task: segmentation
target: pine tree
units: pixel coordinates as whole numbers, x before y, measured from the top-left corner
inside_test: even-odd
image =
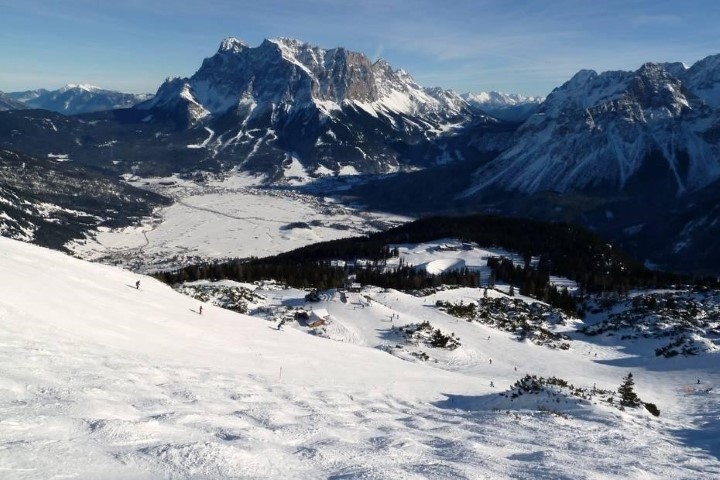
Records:
[[[634,382],[633,378],[632,373],[628,373],[628,375],[623,378],[623,382],[618,389],[618,394],[621,396],[620,403],[621,406],[634,408],[642,405],[642,403],[637,395],[634,391]]]

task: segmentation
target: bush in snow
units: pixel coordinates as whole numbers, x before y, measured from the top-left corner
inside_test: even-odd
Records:
[[[669,358],[679,355],[688,356],[718,350],[716,344],[720,339],[720,292],[709,290],[702,292],[683,291],[666,293],[649,293],[636,296],[627,303],[627,309],[621,312],[610,314],[606,320],[580,329],[579,332],[589,336],[598,335],[619,335],[620,340],[651,339],[670,339],[666,345],[655,348],[654,352],[658,356]]]
[[[646,410],[650,413],[655,416],[659,416],[660,412],[658,408],[655,404],[647,402],[648,403],[644,403]]]
[[[623,383],[617,392],[599,388],[577,387],[563,379],[555,377],[544,377],[528,374],[516,381],[509,391],[499,394],[504,397],[514,400],[527,395],[537,396],[545,401],[561,403],[562,399],[574,398],[580,401],[582,400],[603,403],[623,410],[627,407],[634,408],[644,405],[651,414],[659,416],[660,412],[656,405],[642,402],[637,396],[633,389],[634,382],[631,373],[623,379]]]
[[[449,350],[453,350],[461,346],[460,340],[453,332],[449,335],[445,334],[439,329],[434,329],[427,320],[419,324],[410,324],[403,327],[399,327],[398,331],[405,335],[408,342],[415,345],[422,344],[435,348],[441,348]]]
[[[565,324],[568,318],[562,311],[539,303],[526,303],[521,300],[504,297],[496,298],[482,298],[476,303],[454,303],[438,301],[435,306],[451,315],[471,321],[475,321],[515,334],[517,341],[528,340],[539,345],[544,345],[552,348],[569,349],[568,337],[563,334],[555,333],[550,330],[553,326]]]

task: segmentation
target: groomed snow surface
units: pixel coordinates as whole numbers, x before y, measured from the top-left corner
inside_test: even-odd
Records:
[[[473,323],[461,322],[435,309],[431,303],[440,298],[452,301],[479,294],[469,289],[441,292],[426,298],[375,289],[349,294],[344,303],[338,294],[326,292],[314,307],[327,310],[337,328],[347,330],[338,341],[309,335],[298,324],[276,331],[274,323],[206,305],[199,315],[199,303],[148,277],[113,267],[84,262],[53,251],[0,237],[0,477],[4,479],[168,479],[275,478],[279,479],[358,478],[391,479],[459,478],[674,479],[719,478],[717,394],[697,395],[691,387],[699,377],[705,386],[715,386],[719,380],[716,356],[667,359],[631,357],[614,348],[575,341],[568,352],[514,341],[510,335]],[[536,411],[529,402],[516,405],[498,396],[525,373],[557,376],[583,387],[616,388],[627,371],[633,372],[639,397],[657,404],[662,413],[659,419],[642,410],[625,411],[590,403],[560,405],[567,418]],[[373,346],[393,340],[388,332],[394,323],[422,321],[461,337],[462,348],[432,354],[436,362],[399,358]],[[272,290],[273,301],[291,307],[302,304],[302,291]]]

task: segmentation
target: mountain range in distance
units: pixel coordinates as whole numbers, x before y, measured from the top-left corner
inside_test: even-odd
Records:
[[[64,114],[71,115],[131,107],[152,97],[152,94],[138,94],[124,93],[84,84],[68,84],[57,90],[38,89],[0,94],[0,109],[6,110],[27,108],[47,110]],[[5,98],[15,101],[11,104],[2,103]]]
[[[154,94],[146,93],[136,94],[117,91],[86,84],[68,84],[58,89],[52,90],[43,88],[16,92],[0,92],[0,110],[41,109],[69,115],[73,115],[125,108],[129,108],[153,98]],[[521,122],[528,118],[536,108],[543,101],[543,97],[527,97],[519,94],[491,91],[476,93],[465,93],[460,96],[471,105],[488,114],[502,120]]]
[[[514,93],[507,93],[492,91],[488,92],[481,92],[477,94],[467,93],[463,94],[462,98],[472,105],[494,117],[505,121],[521,123],[526,120],[536,111],[540,104],[544,101],[544,97],[529,97]]]
[[[265,176],[267,182],[305,184],[321,178],[355,178],[347,195],[372,207],[417,215],[456,212],[488,212],[577,223],[596,230],[644,259],[680,270],[720,269],[707,232],[714,231],[720,164],[720,56],[711,56],[688,68],[678,63],[647,63],[634,72],[580,72],[544,99],[497,93],[471,95],[418,85],[407,72],[343,48],[325,49],[290,39],[267,40],[255,47],[228,37],[191,77],[167,79],[152,98],[135,98],[127,108],[71,116],[16,110],[0,111],[0,146],[40,157],[61,153],[74,161],[115,175],[131,171],[139,175],[240,170]],[[50,92],[1,97],[30,103],[42,97],[59,98],[61,91]],[[65,89],[93,94],[99,90],[77,86]]]

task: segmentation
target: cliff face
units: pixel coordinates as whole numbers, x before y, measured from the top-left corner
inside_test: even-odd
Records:
[[[213,132],[213,140],[206,145],[215,154],[224,152],[243,160],[244,167],[269,173],[275,178],[284,176],[283,165],[297,161],[312,175],[322,172],[343,172],[348,166],[360,173],[384,173],[463,158],[462,153],[447,147],[445,137],[472,123],[495,124],[497,120],[480,113],[454,92],[420,86],[403,70],[394,70],[384,61],[371,62],[365,55],[340,48],[326,50],[291,39],[266,40],[257,47],[251,47],[236,38],[224,39],[216,54],[204,60],[199,70],[191,78],[171,78],[161,86],[154,99],[136,107],[149,112],[150,117],[174,118],[182,129],[207,128]],[[496,149],[498,140],[492,140],[488,148]]]

